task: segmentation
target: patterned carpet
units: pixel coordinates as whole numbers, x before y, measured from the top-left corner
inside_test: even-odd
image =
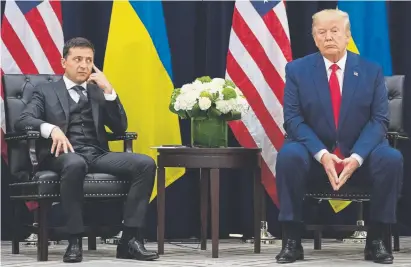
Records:
[[[142,262],[130,260],[121,260],[115,259],[115,245],[98,243],[96,251],[87,251],[87,241],[83,241],[84,250],[84,261],[74,266],[105,267],[113,266],[117,267],[138,266],[160,266],[177,267],[196,266],[200,267],[205,266],[275,266],[275,255],[280,251],[280,245],[278,241],[276,244],[263,244],[261,254],[253,254],[253,245],[249,243],[243,243],[238,240],[220,240],[220,247],[219,258],[215,259],[211,258],[211,244],[209,241],[206,252],[201,250],[199,244],[166,244],[165,249],[165,255],[162,255],[159,260],[151,262]],[[327,266],[340,267],[360,266],[379,266],[371,262],[365,262],[363,259],[363,244],[353,243],[345,243],[334,240],[323,240],[322,250],[313,250],[313,244],[312,240],[305,240],[303,243],[305,251],[305,260],[294,263],[290,266],[314,266],[318,267]],[[66,264],[62,262],[62,256],[66,247],[66,243],[55,244],[49,245],[49,261],[45,262],[36,262],[36,246],[28,246],[20,242],[20,255],[11,255],[11,242],[2,242],[1,253],[1,266],[17,267],[48,266],[52,267],[69,266],[73,266],[73,264]],[[411,237],[401,237],[401,251],[394,254],[395,260],[393,266],[411,266]],[[156,243],[148,243],[146,247],[150,249],[156,249]]]

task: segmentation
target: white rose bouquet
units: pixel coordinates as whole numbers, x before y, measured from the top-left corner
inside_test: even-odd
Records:
[[[182,118],[191,118],[195,120],[204,120],[210,118],[217,118],[228,121],[241,119],[242,115],[248,111],[249,105],[241,91],[232,81],[220,78],[216,78],[212,79],[208,76],[204,76],[196,79],[194,82],[183,85],[181,88],[176,88],[173,92],[169,108],[172,112],[177,114]]]

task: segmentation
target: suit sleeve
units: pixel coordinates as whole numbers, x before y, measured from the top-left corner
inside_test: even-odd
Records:
[[[370,119],[363,129],[359,137],[353,147],[351,153],[355,153],[364,159],[370,154],[372,150],[386,138],[386,134],[388,129],[389,120],[388,115],[389,114],[388,107],[388,90],[387,90],[381,68],[379,68],[375,82],[374,87],[374,96],[371,107],[371,114]]]
[[[293,70],[288,62],[285,69],[286,73],[286,80],[284,92],[284,128],[288,135],[291,139],[301,143],[306,147],[311,154],[313,156],[322,150],[327,149],[320,139],[317,136],[314,132],[304,121],[299,99],[299,89],[294,76]]]
[[[43,121],[45,105],[45,100],[44,95],[40,87],[35,87],[31,99],[24,109],[15,123],[15,129],[18,131],[25,131],[26,127],[30,127],[36,131],[40,131],[40,125],[47,122]]]
[[[127,117],[124,109],[118,96],[117,94],[114,100],[108,100],[106,96],[106,99],[104,109],[104,124],[109,127],[112,132],[116,134],[120,134],[125,132],[126,131],[128,126]]]

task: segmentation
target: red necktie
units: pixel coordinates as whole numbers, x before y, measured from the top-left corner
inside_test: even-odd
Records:
[[[332,70],[329,81],[330,92],[333,110],[335,124],[336,130],[338,127],[338,123],[340,110],[341,102],[341,94],[339,82],[336,73],[339,68],[337,64],[333,64],[330,68]],[[335,156],[336,154],[340,159],[344,159],[344,157],[341,153],[339,148],[338,146],[334,152]],[[336,167],[337,174],[341,173],[342,169],[343,171],[343,166],[338,164]]]

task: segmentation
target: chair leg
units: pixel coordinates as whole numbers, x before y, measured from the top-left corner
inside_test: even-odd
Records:
[[[39,203],[38,211],[39,221],[38,239],[37,256],[37,260],[40,261],[48,261],[48,224],[47,220],[48,210],[51,203],[49,201],[45,200],[40,200]]]
[[[393,250],[392,243],[392,232],[391,225],[389,225],[384,237],[384,242],[387,249],[389,253],[392,253],[392,248]]]
[[[19,254],[19,240],[20,238],[19,233],[21,229],[20,229],[17,207],[18,209],[16,201],[12,201],[12,217],[13,215],[12,222],[13,222],[12,229],[12,254]]]
[[[393,250],[397,252],[400,251],[400,246],[399,233],[397,225],[394,225],[393,230],[394,242],[394,246]]]
[[[321,250],[322,238],[322,233],[321,229],[316,229],[314,232],[314,250]]]
[[[88,250],[96,250],[96,242],[97,244],[96,240],[97,238],[96,235],[93,233],[91,233],[88,237]]]

